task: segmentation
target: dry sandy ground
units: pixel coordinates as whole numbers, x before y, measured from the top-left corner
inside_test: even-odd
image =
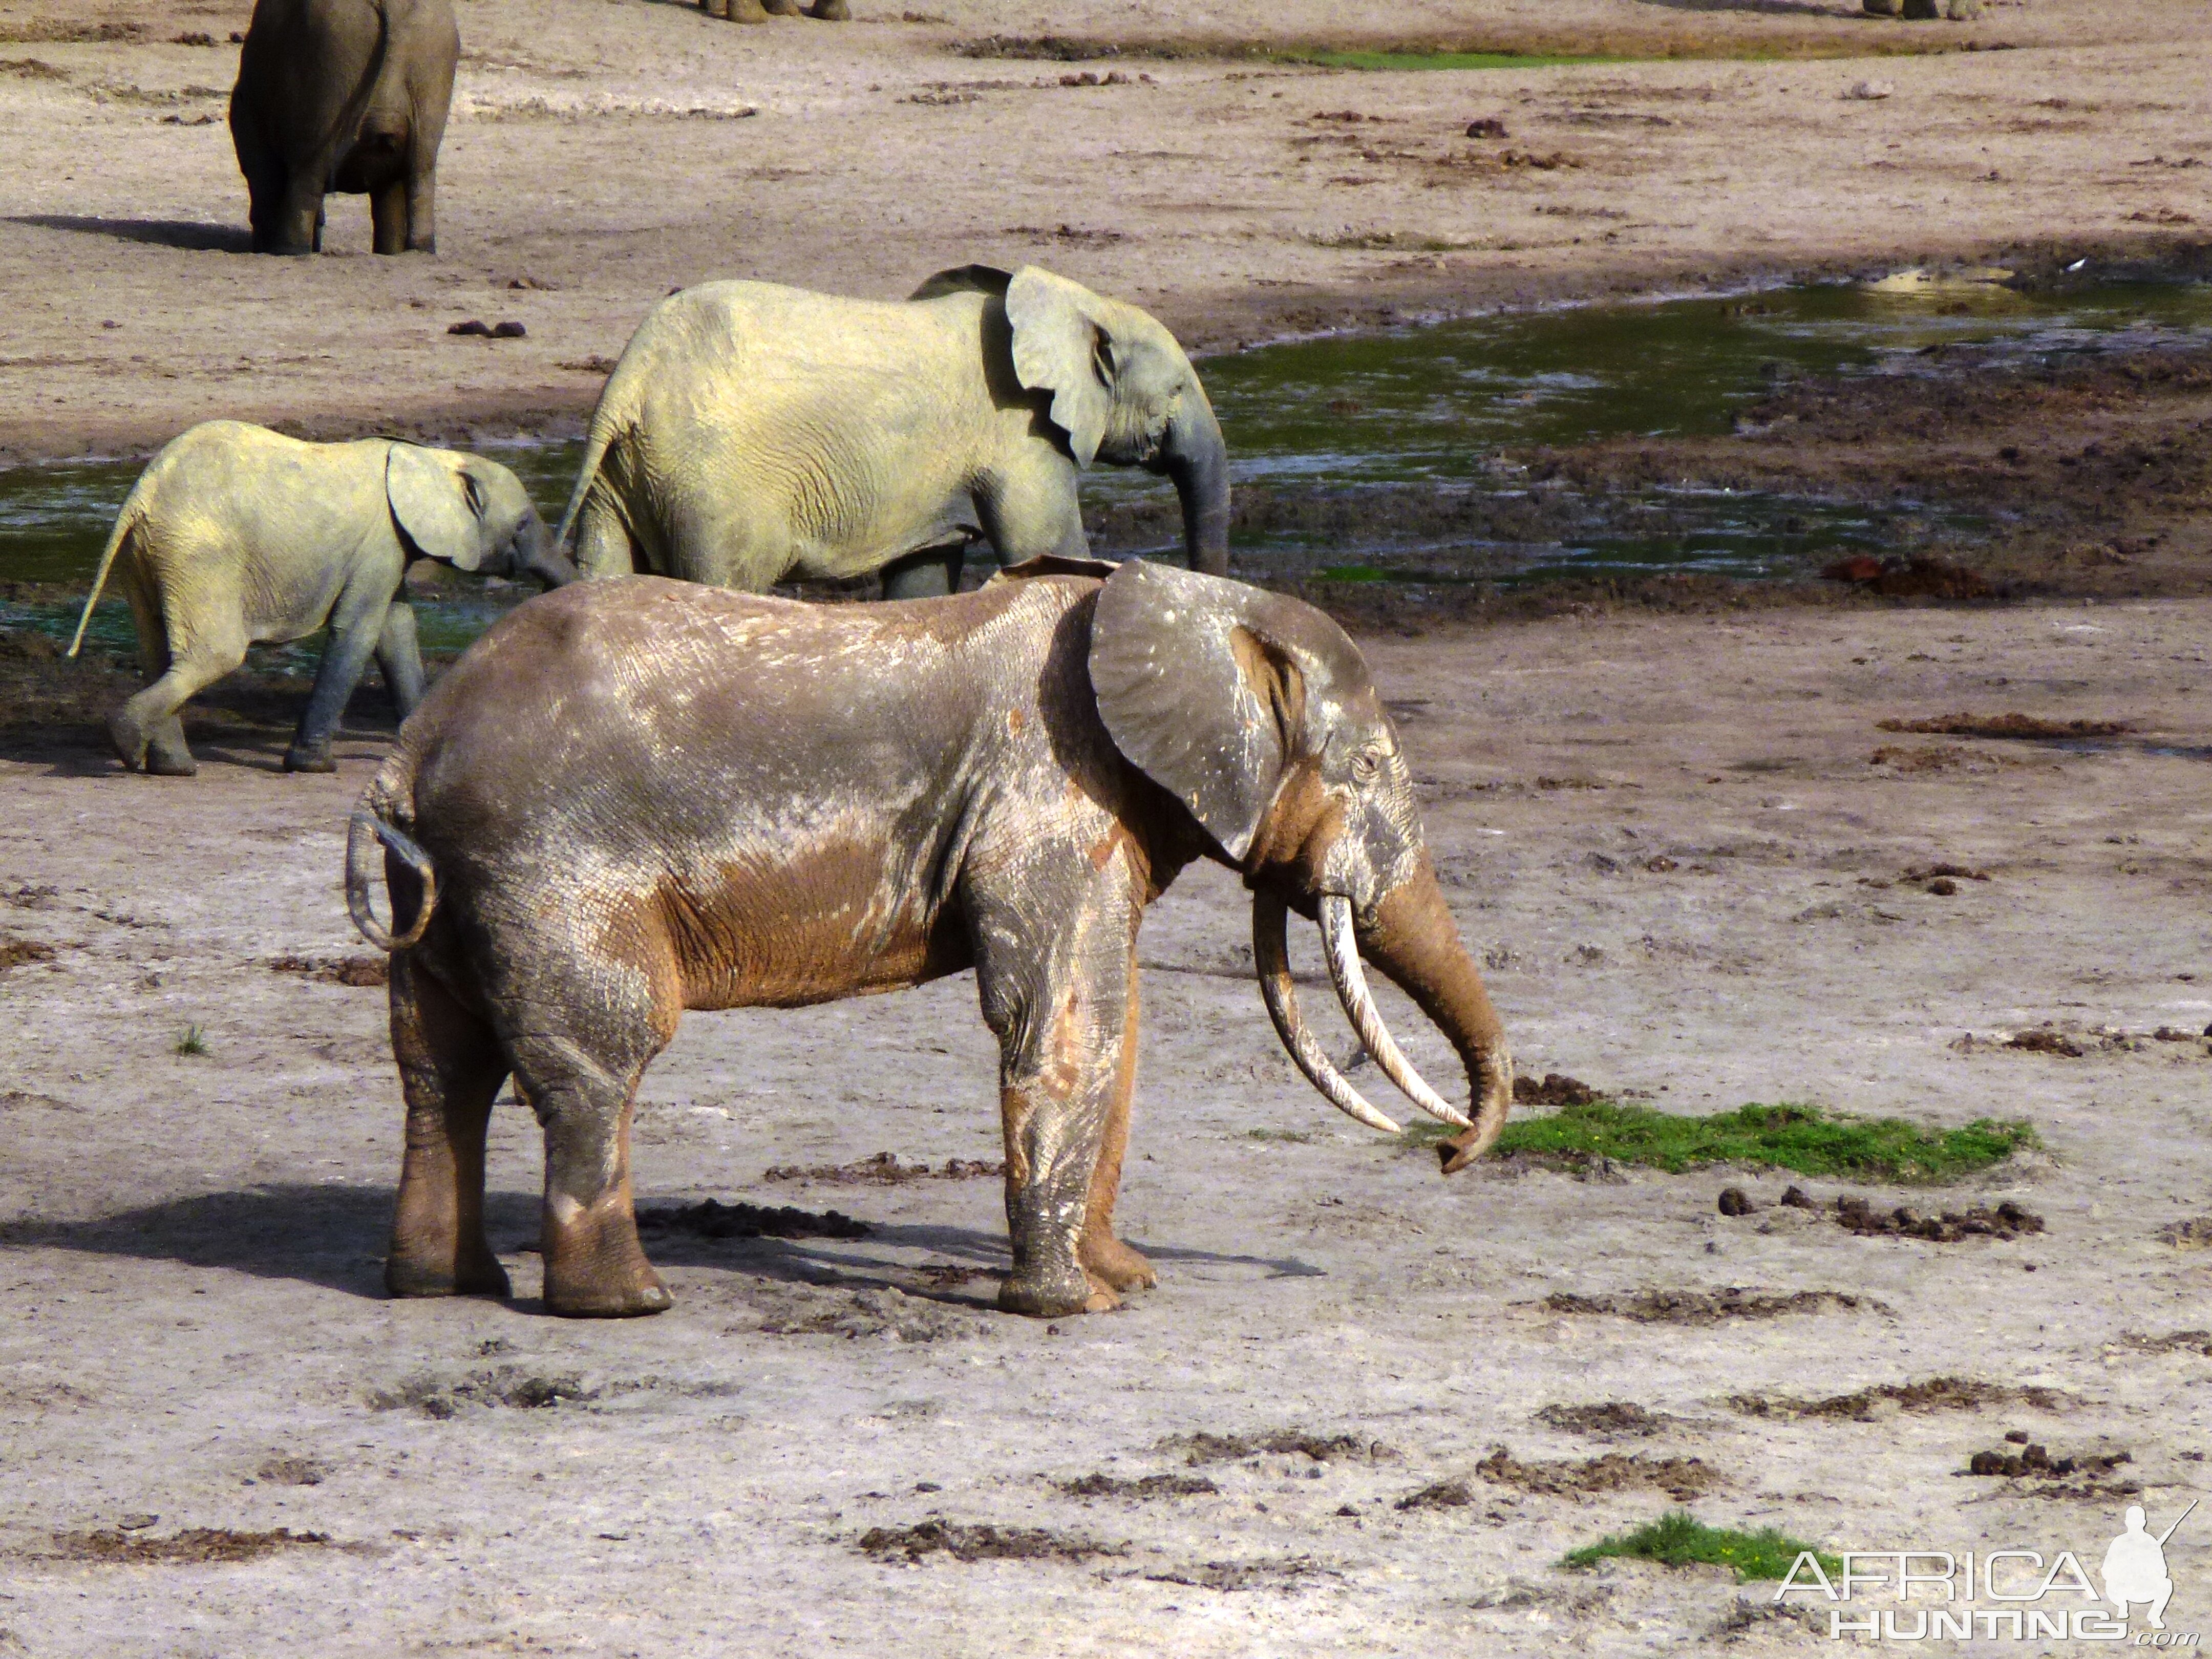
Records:
[[[643,312],[672,286],[740,275],[890,296],[948,264],[1040,262],[1151,307],[1204,347],[1348,322],[1948,258],[2069,260],[2084,252],[2186,254],[2212,221],[2203,83],[2212,13],[2200,0],[2000,0],[1981,22],[1911,25],[1860,18],[1849,0],[1418,0],[1374,9],[1309,1],[1068,0],[1011,9],[994,0],[856,1],[857,21],[734,27],[671,0],[458,0],[466,55],[441,167],[439,256],[375,260],[359,198],[333,201],[328,258],[273,262],[243,252],[245,198],[222,116],[248,0],[190,0],[155,11],[117,0],[0,0],[0,457],[148,452],[191,421],[227,415],[332,432],[405,424],[450,432],[575,422]],[[1707,57],[1486,73],[1363,73],[1232,55],[1249,49],[1437,43]],[[1061,61],[956,54],[989,35],[1117,42],[1133,52],[1210,42],[1216,57]],[[523,342],[448,338],[447,325],[471,317],[525,323]],[[1475,117],[1503,118],[1505,139],[1465,137]],[[1869,78],[1895,89],[1879,102],[1842,95]],[[1930,48],[1936,56],[1802,58]]]
[[[0,764],[0,936],[53,949],[0,979],[1,1453],[0,1651],[50,1656],[472,1654],[1370,1655],[1792,1651],[1825,1644],[1708,1572],[1559,1571],[1565,1550],[1673,1504],[1660,1489],[1546,1496],[1477,1470],[1497,1444],[1522,1463],[1695,1457],[1698,1514],[1855,1547],[2104,1549],[2131,1480],[2161,1527],[2205,1480],[2207,1261],[2154,1236],[2205,1206],[2212,1112],[2205,1042],[2148,1039],[2212,1018],[2205,906],[2212,888],[2212,603],[1564,619],[1368,647],[1423,779],[1430,835],[1523,1063],[1692,1110],[1789,1098],[1949,1125],[1986,1115],[2032,1119],[2050,1153],[1939,1201],[2018,1200],[2049,1221],[2039,1237],[1944,1243],[1863,1237],[1776,1210],[1723,1220],[1714,1199],[1733,1180],[1771,1204],[1782,1182],[1727,1171],[1589,1180],[1486,1166],[1457,1178],[1336,1118],[1289,1070],[1245,975],[1246,907],[1218,871],[1188,877],[1150,920],[1145,1073],[1123,1219],[1164,1279],[1118,1315],[1040,1326],[985,1311],[1004,1239],[993,1181],[861,1187],[763,1180],[768,1165],[994,1157],[993,1056],[968,980],[808,1012],[694,1016],[646,1083],[638,1178],[647,1202],[711,1196],[846,1211],[873,1229],[857,1241],[655,1242],[678,1305],[638,1323],[556,1322],[535,1304],[536,1128],[511,1104],[496,1120],[494,1238],[515,1276],[516,1302],[388,1303],[377,1285],[401,1123],[380,994],[270,970],[272,957],[356,954],[337,890],[342,817],[382,745],[356,736],[333,779],[277,775],[282,741],[206,741],[197,781],[125,777],[86,739],[14,744]],[[1730,1395],[1819,1396],[1947,1376],[2057,1390],[2044,1404],[1810,1419],[1747,1416]],[[1547,1297],[1732,1287],[1860,1297],[1771,1318],[1654,1323],[1547,1307]],[[1875,722],[1966,710],[2130,720],[2136,734],[2081,746],[1893,735]],[[863,1537],[929,1521],[1034,1528],[1082,1559],[877,1559]],[[2131,1453],[2087,1499],[1960,1472],[2014,1428],[2063,1454]],[[2212,1530],[2187,1526],[2172,1544],[2174,1630],[2212,1624]],[[1542,1407],[1620,1401],[1667,1415],[1654,1434],[1607,1437],[1538,1422]],[[1359,1443],[1192,1462],[1171,1436],[1289,1431]],[[1054,1484],[1087,1475],[1204,1477],[1212,1492],[1077,1498]],[[2081,1041],[2078,1059],[1966,1043],[2048,1021]],[[325,1536],[237,1562],[189,1559],[278,1528]],[[1944,897],[1904,876],[1943,860],[1986,872]],[[1412,1493],[1455,1479],[1471,1503],[1401,1510]],[[1416,1059],[1446,1073],[1438,1043],[1398,1005]]]

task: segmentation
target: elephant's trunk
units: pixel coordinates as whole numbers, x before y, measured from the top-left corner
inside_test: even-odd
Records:
[[[1227,575],[1230,489],[1227,449],[1219,426],[1202,387],[1194,384],[1169,426],[1160,459],[1161,468],[1175,484],[1182,509],[1186,560],[1190,569],[1219,577]]]
[[[534,578],[548,591],[579,580],[580,573],[557,542],[551,530],[533,515],[517,532],[514,546],[514,574]]]
[[[1383,896],[1371,926],[1361,930],[1358,942],[1364,954],[1417,1004],[1452,1043],[1468,1072],[1473,1106],[1472,1126],[1439,1147],[1444,1173],[1455,1172],[1488,1148],[1500,1133],[1513,1098],[1513,1071],[1502,1027],[1475,964],[1458,935],[1431,864],[1425,852],[1414,874]]]

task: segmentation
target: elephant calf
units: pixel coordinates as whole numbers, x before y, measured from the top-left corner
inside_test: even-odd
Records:
[[[390,1021],[409,1116],[386,1284],[394,1295],[505,1294],[508,1284],[482,1226],[485,1135],[494,1097],[510,1073],[544,1127],[544,1295],[556,1314],[614,1316],[659,1311],[671,1297],[641,1249],[632,1206],[629,1134],[639,1079],[689,1009],[800,1006],[914,985],[973,966],[984,1018],[997,1036],[1012,1267],[1000,1305],[1036,1316],[1103,1310],[1156,1275],[1111,1230],[1135,1078],[1138,1006],[1135,941],[1144,908],[1198,856],[1237,868],[1251,889],[1257,976],[1284,1044],[1322,1093],[1365,1123],[1395,1130],[1339,1073],[1300,1016],[1286,960],[1286,912],[1318,917],[1334,988],[1377,1066],[1422,1108],[1465,1129],[1445,1150],[1448,1171],[1491,1144],[1510,1105],[1511,1062],[1477,969],[1457,936],[1416,821],[1413,782],[1393,727],[1352,641],[1312,607],[1228,581],[1154,565],[1042,560],[968,595],[882,606],[817,606],[647,578],[576,585],[502,619],[432,690],[351,819],[346,874],[349,908],[366,938],[391,951]],[[1475,1097],[1472,1122],[1419,1079],[1382,1024],[1359,962],[1363,952],[1408,993],[1457,1048]],[[394,916],[387,931],[368,902],[379,841]]]
[[[191,428],[167,445],[137,480],[118,516],[69,653],[75,656],[111,570],[123,581],[137,624],[142,665],[153,682],[110,715],[109,732],[127,768],[179,776],[196,773],[179,715],[190,696],[242,665],[249,643],[294,641],[331,625],[313,691],[285,763],[288,770],[331,772],[331,738],[372,653],[404,717],[422,697],[424,680],[410,608],[397,600],[409,562],[421,556],[485,575],[527,574],[552,587],[574,577],[519,481],[508,469],[474,456],[386,440],[313,445],[247,423],[211,421]]]
[[[326,191],[368,195],[374,252],[435,252],[434,180],[436,160],[449,107],[460,41],[450,0],[256,0],[244,42],[228,114],[234,148],[248,190],[253,251],[302,255],[320,251]]]

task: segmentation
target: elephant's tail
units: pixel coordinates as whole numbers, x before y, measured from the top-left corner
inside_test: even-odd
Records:
[[[590,428],[577,479],[554,538],[554,545],[574,556],[575,538],[583,508],[611,447],[630,428],[631,422],[618,364],[602,396]]]
[[[118,514],[112,531],[105,547],[92,587],[66,654],[72,659],[77,655],[97,603],[118,555],[126,538],[139,527],[144,518],[136,488]]]
[[[345,881],[349,912],[358,931],[372,946],[387,952],[410,948],[422,939],[440,896],[434,868],[425,849],[390,820],[408,784],[413,761],[404,749],[387,763],[363,794],[349,823]],[[374,873],[372,860],[379,842],[410,870],[418,886],[413,918],[404,933],[395,935],[376,919],[368,890]],[[401,894],[392,894],[394,927],[400,923]]]

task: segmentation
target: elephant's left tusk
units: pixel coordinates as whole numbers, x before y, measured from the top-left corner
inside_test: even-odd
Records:
[[[1258,978],[1270,1016],[1288,1053],[1309,1080],[1334,1105],[1364,1125],[1385,1133],[1398,1134],[1401,1127],[1367,1102],[1335,1067],[1302,1017],[1294,991],[1287,951],[1287,908],[1281,897],[1263,887],[1255,891],[1254,905],[1254,946]]]
[[[1453,1107],[1427,1085],[1401,1051],[1389,1032],[1368,986],[1360,963],[1350,900],[1340,895],[1324,895],[1320,901],[1321,931],[1330,976],[1346,1014],[1365,1048],[1388,1078],[1422,1111],[1457,1128],[1472,1128],[1472,1119]]]

